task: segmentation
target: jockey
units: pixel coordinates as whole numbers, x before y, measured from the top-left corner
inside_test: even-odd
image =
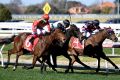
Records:
[[[83,35],[87,38],[92,34],[95,29],[94,24],[93,26],[93,21],[89,21],[87,22],[86,22],[85,26],[82,27],[82,31],[84,34]]]
[[[97,20],[87,22],[85,25],[85,27],[84,25],[82,30],[85,34],[83,35],[87,38],[92,34],[94,34],[100,30],[101,29],[99,25],[100,23],[100,21],[96,19]]]
[[[40,19],[34,21],[32,27],[32,38],[30,40],[31,43],[33,43],[33,41],[36,37],[41,36],[46,34],[44,33],[49,33],[50,31],[50,25],[48,19],[49,21],[49,15],[48,14],[44,14]]]
[[[68,29],[70,25],[70,21],[68,19],[64,19],[66,20],[56,22],[52,24],[52,28],[54,29],[56,28],[60,28],[64,31],[63,32],[67,31],[65,30]]]
[[[95,30],[93,32],[94,34],[100,30],[101,29],[99,25],[100,23],[100,21],[96,19],[96,20],[93,21],[93,26],[94,24]]]

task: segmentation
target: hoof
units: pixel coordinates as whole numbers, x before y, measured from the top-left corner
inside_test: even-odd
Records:
[[[5,69],[9,68],[8,67],[7,64],[4,68]]]
[[[15,65],[13,68],[13,71],[17,70],[16,69]]]
[[[16,69],[13,69],[14,72]]]
[[[65,73],[68,73],[69,71],[70,70],[66,70]]]
[[[96,69],[96,73],[100,72],[99,71],[99,69]]]
[[[53,68],[52,70],[56,72],[57,72],[57,70]]]

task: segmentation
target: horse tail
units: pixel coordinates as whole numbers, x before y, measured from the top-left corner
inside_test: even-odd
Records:
[[[1,43],[4,44],[9,44],[15,40],[13,39],[17,36],[15,35],[14,35],[9,38],[4,38]]]
[[[17,36],[15,35],[14,35],[10,38],[10,42],[13,42],[15,37]]]

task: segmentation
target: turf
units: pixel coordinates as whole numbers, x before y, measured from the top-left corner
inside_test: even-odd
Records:
[[[116,72],[112,73],[108,73],[102,72],[97,73],[93,71],[76,70],[74,73],[69,73],[65,74],[63,69],[58,69],[59,71],[58,73],[54,72],[49,69],[46,70],[48,71],[41,73],[40,72],[39,68],[36,68],[31,70],[27,70],[23,69],[20,67],[15,71],[11,71],[13,70],[10,68],[6,69],[0,68],[0,80],[119,80],[120,78],[119,73],[114,73]]]

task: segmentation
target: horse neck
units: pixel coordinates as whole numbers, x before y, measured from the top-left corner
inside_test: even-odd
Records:
[[[98,38],[96,38],[96,42],[98,42],[102,44],[103,42],[107,37],[107,33],[104,31],[100,31],[102,32],[98,32],[95,36]]]
[[[67,39],[63,46],[65,46],[63,47],[67,49],[68,47],[69,42],[72,36],[71,34],[70,36],[68,32],[66,32],[66,35]]]
[[[53,34],[52,34],[45,36],[45,41],[47,44],[51,44],[52,42],[55,38],[54,32]]]

